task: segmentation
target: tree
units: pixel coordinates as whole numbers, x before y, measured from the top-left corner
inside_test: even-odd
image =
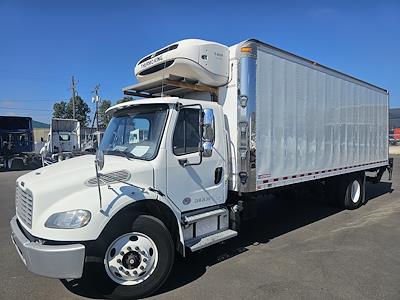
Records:
[[[66,110],[67,104],[65,101],[60,101],[62,102],[56,103],[54,104],[53,109],[53,117],[56,118],[65,118],[66,114]]]
[[[101,127],[107,127],[107,126],[111,119],[111,117],[110,115],[106,115],[105,113],[108,108],[111,107],[111,101],[109,100],[101,100],[98,111],[99,117],[99,123]]]
[[[129,96],[124,96],[123,98],[117,101],[117,104],[124,103],[124,102],[133,101],[134,99],[133,97]]]
[[[88,126],[90,119],[89,115],[91,110],[86,102],[79,96],[75,96],[75,118],[80,122],[81,126]],[[72,119],[73,117],[73,102],[72,97],[68,103],[64,101],[59,102],[54,104],[53,109],[53,117],[57,118]]]

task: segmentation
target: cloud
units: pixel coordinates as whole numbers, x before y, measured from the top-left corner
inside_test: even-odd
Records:
[[[16,113],[12,111],[7,111],[6,114],[8,116],[16,116]]]

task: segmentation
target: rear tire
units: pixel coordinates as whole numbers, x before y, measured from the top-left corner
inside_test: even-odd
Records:
[[[361,207],[365,202],[365,172],[359,172],[355,173],[347,174],[331,178],[328,183],[328,196],[334,201],[330,201],[337,204],[340,208],[352,210]]]
[[[130,228],[122,229],[112,233],[106,230],[102,237],[101,248],[97,255],[97,259],[104,263],[97,263],[91,266],[85,266],[85,273],[83,278],[87,278],[92,287],[108,298],[113,299],[135,299],[148,296],[158,290],[165,282],[173,266],[175,255],[174,245],[169,231],[165,225],[158,219],[152,216],[146,215],[140,215],[135,220]]]

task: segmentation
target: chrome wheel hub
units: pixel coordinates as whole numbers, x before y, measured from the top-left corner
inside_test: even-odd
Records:
[[[361,187],[359,182],[357,181],[359,180],[355,180],[352,182],[351,189],[351,199],[353,203],[357,203],[359,200],[361,193]]]
[[[114,240],[106,251],[104,262],[106,271],[109,277],[115,282],[122,285],[133,285],[141,283],[149,277],[154,271],[158,262],[158,250],[153,240],[145,234],[133,232],[121,236]]]

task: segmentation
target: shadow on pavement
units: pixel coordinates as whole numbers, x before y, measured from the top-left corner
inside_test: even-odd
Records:
[[[159,295],[186,285],[196,280],[206,273],[207,268],[247,251],[249,246],[268,243],[272,239],[335,214],[342,210],[317,200],[318,195],[313,195],[300,193],[296,193],[292,198],[268,196],[259,199],[257,204],[259,214],[257,218],[244,224],[243,228],[239,236],[230,240],[189,255],[184,259],[177,256],[174,268],[168,280],[156,294]],[[367,183],[366,190],[366,197],[368,201],[379,200],[379,196],[393,192],[392,184],[387,182],[382,182],[379,184],[371,184]],[[63,284],[73,293],[83,296],[97,299],[102,297],[89,287],[84,285],[80,285],[78,280]]]

